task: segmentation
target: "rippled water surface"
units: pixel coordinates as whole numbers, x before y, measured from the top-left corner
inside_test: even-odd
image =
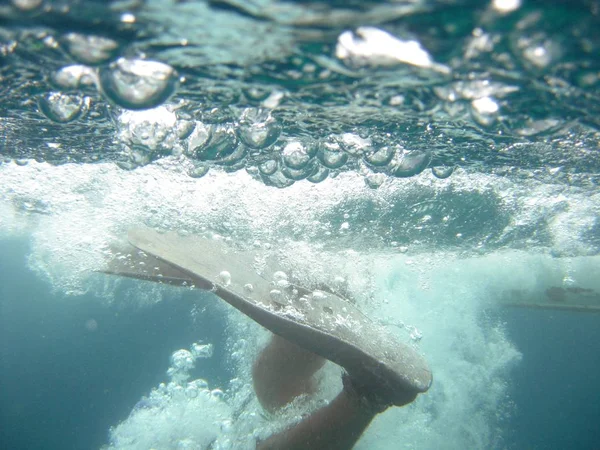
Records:
[[[28,307],[43,311],[70,311],[101,364],[116,377],[134,373],[112,349],[121,345],[141,355],[135,336],[148,332],[139,319],[180,301],[188,306],[173,316],[190,328],[183,338],[165,325],[144,379],[132,383],[127,401],[97,423],[105,437],[73,440],[57,435],[58,448],[246,448],[331,398],[339,388],[339,369],[325,367],[316,398],[304,399],[277,417],[265,416],[253,394],[249,367],[268,334],[243,316],[203,294],[98,275],[130,228],[144,226],[186,234],[213,233],[242,248],[272,249],[297,271],[301,283],[344,281],[356,304],[377,322],[424,354],[433,369],[435,384],[411,406],[382,413],[357,444],[359,449],[433,448],[594,448],[600,438],[591,425],[600,412],[579,398],[584,386],[593,404],[600,404],[599,389],[565,369],[569,364],[598,370],[598,352],[585,351],[600,310],[600,11],[597,1],[421,1],[121,0],[13,0],[0,3],[0,235],[16,261],[28,258],[6,282],[2,321],[24,324],[6,332],[3,354],[5,378],[19,387],[19,370],[30,371],[35,357],[19,350],[37,344],[35,322],[15,306],[21,297],[37,299]],[[573,376],[568,393],[554,392],[547,406],[543,395],[521,405],[543,365],[534,336],[564,343],[564,330],[581,320],[564,355],[581,353],[579,362],[557,363],[551,386]],[[564,407],[564,430],[547,440],[533,430],[550,404]],[[20,417],[28,404],[23,398],[3,419],[16,448],[48,448],[27,442],[8,417]],[[19,273],[47,287],[19,291]],[[68,343],[54,343],[44,355],[70,353]],[[506,304],[549,309],[544,312],[516,309],[506,313]],[[580,410],[579,425],[569,425],[570,411]],[[126,311],[132,319],[128,327],[115,318]],[[91,374],[65,383],[80,386]],[[540,333],[527,334],[537,322]]]

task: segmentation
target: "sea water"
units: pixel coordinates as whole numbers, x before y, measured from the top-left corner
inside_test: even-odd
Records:
[[[342,280],[359,308],[385,329],[424,355],[433,372],[433,386],[412,404],[380,413],[359,441],[356,449],[596,448],[599,444],[600,393],[594,375],[599,369],[597,296],[600,291],[598,68],[598,5],[525,2],[169,2],[78,2],[17,0],[0,6],[2,80],[0,194],[1,448],[14,449],[252,449],[257,440],[283,429],[332,399],[340,389],[340,368],[328,363],[318,375],[319,390],[314,396],[299,398],[276,415],[263,412],[252,390],[251,365],[270,334],[210,293],[118,278],[101,273],[130,228],[143,226],[189,234],[210,232],[246,248],[277,249],[305,282]],[[585,308],[526,309],[521,306],[548,302],[550,289],[587,293]]]

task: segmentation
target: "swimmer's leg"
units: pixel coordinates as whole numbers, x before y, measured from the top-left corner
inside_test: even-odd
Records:
[[[344,388],[329,404],[306,417],[296,425],[257,444],[257,450],[350,450],[355,444],[377,414],[382,412],[390,406],[383,398],[370,392],[368,386],[361,386],[357,387],[347,374],[343,376]],[[412,402],[416,398],[416,393],[407,393],[406,398],[395,405],[399,406]]]
[[[313,374],[324,365],[325,359],[294,344],[274,334],[267,346],[262,350],[254,364],[252,373],[255,392],[262,406],[269,411],[273,411],[285,405],[301,394],[314,392],[315,388]]]

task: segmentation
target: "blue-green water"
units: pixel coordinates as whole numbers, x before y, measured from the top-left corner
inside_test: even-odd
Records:
[[[361,311],[426,357],[435,378],[431,389],[412,404],[379,414],[355,449],[599,449],[600,390],[595,380],[599,368],[600,270],[600,9],[597,2],[427,0],[350,2],[282,1],[135,1],[13,0],[0,4],[0,449],[245,449],[330,400],[340,390],[340,370],[330,363],[318,374],[318,391],[278,414],[265,414],[253,391],[250,367],[270,334],[210,294],[102,275],[132,227],[221,237],[237,247],[271,252],[305,286],[342,283]],[[182,367],[187,354],[195,367]]]
[[[230,375],[223,361],[223,319],[209,307],[199,320],[193,321],[190,315],[191,303],[209,303],[210,299],[190,295],[186,298],[166,297],[164,301],[142,312],[132,309],[102,306],[94,296],[83,295],[67,299],[60,293],[52,293],[48,283],[40,279],[26,267],[27,241],[21,239],[14,241],[2,240],[1,276],[2,368],[1,401],[1,447],[17,449],[97,449],[107,442],[109,427],[128,416],[132,408],[149,389],[165,380],[170,355],[174,349],[189,347],[190,342],[208,340],[217,346],[212,363],[197,369],[200,376],[210,379],[215,386],[225,386]],[[90,318],[98,322],[96,331],[85,327]]]
[[[83,295],[71,300],[50,292],[50,286],[27,268],[25,259],[29,249],[26,240],[3,241],[0,262],[2,383],[0,388],[2,449],[98,449],[107,442],[107,430],[117,422],[126,419],[134,405],[153,387],[165,381],[169,355],[174,349],[187,347],[190,341],[204,340],[215,343],[216,351],[212,361],[197,368],[194,375],[208,379],[212,384],[225,388],[230,375],[224,354],[223,318],[210,307],[211,299],[189,294],[183,301],[175,296],[142,311],[102,306],[95,297]],[[600,354],[594,350],[599,338],[598,316],[578,313],[515,309],[504,310],[500,315],[507,324],[507,333],[523,354],[523,360],[510,373],[510,397],[516,406],[511,418],[505,422],[503,448],[528,449],[570,448],[575,449],[593,449],[600,440],[597,421],[600,416],[600,393],[596,385],[596,374],[600,368]],[[194,321],[190,315],[191,305],[198,302],[207,306],[201,319]],[[98,322],[98,330],[86,330],[85,323],[92,318]]]

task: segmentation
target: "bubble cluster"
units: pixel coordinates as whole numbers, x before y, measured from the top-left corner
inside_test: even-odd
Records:
[[[417,175],[424,171],[432,161],[433,153],[428,150],[409,150],[388,136],[389,143],[362,138],[356,134],[348,133],[316,139],[308,137],[295,138],[281,134],[281,128],[276,119],[267,111],[254,108],[243,109],[237,121],[213,124],[191,119],[188,115],[169,105],[164,105],[150,110],[140,111],[124,111],[118,118],[119,136],[124,145],[125,159],[119,163],[121,167],[131,169],[145,165],[167,156],[177,156],[190,177],[199,178],[205,176],[212,168],[232,172],[244,169],[256,179],[269,186],[284,188],[304,179],[312,183],[319,183],[344,171],[359,167],[369,187],[378,188],[388,177],[403,178]],[[251,137],[248,130],[248,117],[253,119],[254,131],[259,130],[263,138]],[[453,169],[441,173],[438,169],[434,174],[439,178],[449,177]]]
[[[217,388],[211,389],[207,381],[201,378],[188,381],[189,371],[193,368],[195,359],[208,357],[212,352],[212,344],[192,344],[191,351],[181,349],[174,352],[171,358],[171,366],[168,371],[171,381],[160,384],[135,404],[128,418],[110,429],[108,450],[132,450],[142,448],[207,449],[234,450],[232,435],[236,431],[233,427],[233,411],[224,401],[224,392]]]

